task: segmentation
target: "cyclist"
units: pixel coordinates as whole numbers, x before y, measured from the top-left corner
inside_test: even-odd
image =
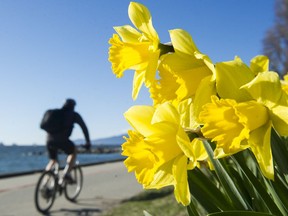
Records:
[[[58,149],[60,149],[66,153],[67,155],[66,165],[64,169],[64,173],[63,177],[64,181],[71,182],[73,180],[69,174],[70,171],[73,167],[75,163],[77,153],[75,145],[69,138],[72,133],[74,124],[78,124],[81,128],[83,132],[86,142],[84,146],[88,151],[91,146],[90,138],[89,137],[89,133],[85,123],[80,114],[74,111],[76,104],[75,100],[69,98],[65,102],[61,109],[65,115],[64,129],[60,131],[56,132],[47,132],[46,146],[48,151],[48,155],[50,160],[47,165],[45,169],[50,170],[57,161]]]

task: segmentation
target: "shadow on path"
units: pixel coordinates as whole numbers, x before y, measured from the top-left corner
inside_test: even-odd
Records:
[[[68,215],[67,216],[73,215],[71,216],[88,216],[101,215],[99,214],[103,212],[103,210],[99,208],[99,205],[96,200],[98,199],[96,198],[83,198],[71,203],[73,203],[75,206],[71,208],[60,208],[53,210],[46,214],[46,216],[64,216]],[[98,204],[98,209],[97,207]]]
[[[80,209],[61,209],[58,211],[65,213],[67,214],[65,215],[85,216],[90,216],[95,214],[93,213],[101,213],[102,211],[101,209],[95,208],[82,208]]]
[[[101,212],[102,214],[102,210],[98,208],[86,208],[72,209],[60,208],[62,209],[52,211],[47,214],[46,215],[46,216],[61,215],[83,216],[89,216],[96,215],[100,215]]]

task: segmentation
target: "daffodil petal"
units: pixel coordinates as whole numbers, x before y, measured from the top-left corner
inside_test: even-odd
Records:
[[[263,104],[269,108],[273,108],[274,106],[278,104],[282,97],[283,91],[281,87],[281,85],[278,74],[274,72],[262,72],[257,75],[253,80],[241,87],[241,89],[245,89],[253,98],[254,99]]]
[[[196,138],[194,139],[193,139],[191,143],[192,147],[192,150],[194,154],[196,160],[198,161],[202,161],[207,159],[208,157],[208,155],[203,144],[203,141],[197,138]]]
[[[151,128],[151,121],[155,110],[153,107],[149,106],[134,106],[130,108],[124,114],[124,116],[131,126],[145,137],[146,137],[153,133],[153,128]]]
[[[173,47],[176,53],[182,55],[180,54],[185,54],[193,56],[195,51],[199,51],[198,50],[192,38],[189,33],[181,29],[175,29],[169,31],[171,39],[171,41],[173,45]]]
[[[121,38],[123,42],[132,42],[136,43],[139,42],[139,38],[141,37],[141,33],[139,32],[134,28],[129,25],[124,25],[126,26],[118,26],[114,27],[114,29],[118,34]]]
[[[152,124],[161,122],[166,121],[173,123],[176,125],[179,125],[179,114],[175,107],[169,103],[167,101],[166,103],[159,105],[155,111],[154,115],[151,122]]]
[[[250,63],[250,67],[251,69],[254,73],[256,75],[260,72],[268,71],[269,69],[269,58],[267,56],[259,55],[257,56],[256,56],[252,59],[251,59]]]
[[[195,58],[199,60],[202,60],[208,68],[209,68],[213,75],[212,79],[213,77],[213,80],[217,79],[215,77],[215,67],[210,58],[208,58],[210,57],[197,51],[195,51],[194,54]]]
[[[194,161],[194,155],[192,147],[192,144],[191,144],[188,136],[184,130],[180,127],[177,134],[176,139],[179,146],[183,152],[186,157],[188,158],[192,158]]]
[[[193,57],[188,57],[190,56],[183,57],[179,55],[174,54],[172,55],[168,55],[161,64],[165,65],[162,67],[169,67],[171,72],[177,77],[177,82],[179,85],[179,87],[176,92],[178,99],[181,100],[185,99],[194,95],[199,85],[199,84],[203,78],[212,74],[211,70],[205,65],[202,60],[194,60],[193,62]]]
[[[181,126],[184,128],[191,129],[195,129],[200,125],[196,123],[192,117],[191,116],[190,118],[191,114],[192,98],[191,98],[181,101],[178,105],[178,111],[180,116],[180,120]]]
[[[152,18],[150,13],[148,9],[143,5],[139,3],[133,2],[131,2],[128,8],[128,14],[131,21],[134,25],[136,27],[144,33],[146,37],[153,41],[159,41],[158,35],[154,28],[152,24]]]
[[[145,84],[148,88],[153,84],[151,83],[155,82],[156,77],[156,72],[158,65],[158,60],[160,55],[160,51],[159,49],[155,51],[149,51],[149,60],[145,74]]]
[[[269,119],[269,113],[267,108],[263,105],[252,100],[253,101],[241,102],[243,103],[239,103],[234,107],[237,109],[237,113],[239,117],[241,117],[239,121],[243,122],[250,131],[254,130],[266,124]]]
[[[288,136],[288,106],[284,106],[278,105],[271,109],[271,118],[273,125],[273,126],[278,133],[282,136]]]
[[[272,155],[270,139],[271,135],[271,122],[268,122],[267,124],[262,127],[255,130],[251,133],[251,137],[250,138],[249,143],[251,147],[251,150],[255,156],[260,168],[264,175],[266,177],[273,180],[274,178],[274,171]]]
[[[144,82],[145,71],[135,71],[134,75],[133,84],[132,96],[133,100],[136,100],[138,96],[140,90]]]
[[[158,123],[153,125],[153,134],[145,138],[146,142],[149,143],[149,147],[154,154],[158,156],[159,163],[164,163],[171,160],[176,156],[184,153],[182,151],[178,145],[177,141],[178,141],[176,138],[177,128],[175,128],[175,125],[167,123]]]
[[[208,76],[204,78],[203,78],[199,85],[195,94],[195,97],[193,98],[192,113],[192,118],[197,122],[200,124],[199,115],[202,110],[203,105],[204,105],[209,102],[211,102],[211,96],[217,94],[216,89],[216,83],[212,81],[212,76]]]
[[[174,188],[175,186],[174,194],[177,201],[185,206],[189,205],[190,201],[190,192],[188,183],[187,170],[187,158],[184,156],[178,156],[180,157],[176,158],[172,169],[173,175],[175,179],[175,183]]]
[[[250,82],[254,77],[254,75],[252,71],[243,62],[236,59],[236,60],[231,61],[227,62],[221,62],[216,64],[216,85],[217,91],[219,95],[221,98],[225,98],[234,99],[239,102],[245,101],[251,99],[251,97],[248,93],[243,90],[239,89],[240,87],[248,82]]]
[[[157,171],[155,172],[153,181],[149,184],[144,186],[145,189],[154,189],[152,188],[158,189],[167,186],[174,185],[175,179],[174,181],[174,177],[172,173],[172,168],[174,161],[175,160],[171,160],[159,167]]]

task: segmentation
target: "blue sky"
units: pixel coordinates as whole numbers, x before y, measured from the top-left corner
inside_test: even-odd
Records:
[[[61,107],[66,98],[71,97],[77,101],[76,111],[80,113],[86,122],[92,139],[107,137],[124,133],[130,127],[123,117],[123,113],[130,107],[137,104],[151,104],[147,89],[143,88],[137,100],[133,101],[131,97],[133,71],[126,71],[122,79],[118,79],[113,75],[108,58],[109,39],[114,32],[113,26],[131,24],[127,13],[129,0],[51,0],[47,1],[31,0],[1,0],[0,5],[0,142],[7,144],[45,144],[45,132],[39,129],[39,124],[45,109]],[[147,6],[151,13],[154,26],[159,35],[161,42],[170,42],[168,30],[178,28],[182,28],[191,34],[200,51],[208,55],[215,62],[232,60],[238,54],[246,64],[254,56],[262,53],[262,40],[267,29],[273,25],[274,13],[274,1],[248,0],[239,1],[233,0],[181,0],[175,1],[169,0],[163,1],[142,0],[137,1]],[[72,139],[83,138],[80,128],[76,126]]]

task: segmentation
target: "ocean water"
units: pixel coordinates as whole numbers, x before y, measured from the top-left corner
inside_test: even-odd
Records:
[[[0,176],[3,175],[19,173],[43,170],[48,162],[49,161],[46,150],[46,146],[0,146]],[[77,154],[77,160],[83,165],[93,163],[98,163],[116,160],[125,159],[120,153],[98,154],[92,154],[86,153],[88,154]],[[65,165],[66,158],[66,154],[59,154],[59,162],[61,166]]]

